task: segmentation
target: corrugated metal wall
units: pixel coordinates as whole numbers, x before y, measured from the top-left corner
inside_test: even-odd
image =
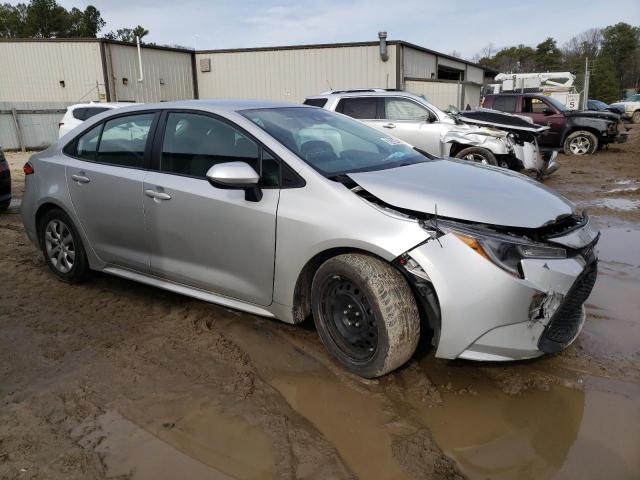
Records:
[[[299,104],[308,96],[332,89],[341,89],[359,87],[373,87],[396,88],[396,45],[389,45],[389,60],[384,62],[380,59],[378,46],[360,46],[321,48],[308,48],[216,53],[197,53],[196,60],[199,98],[253,98],[286,101]],[[200,59],[211,59],[211,72],[200,72]]]
[[[58,138],[58,124],[65,113],[59,112],[51,112],[49,113],[41,113],[17,114],[18,121],[22,132],[22,136],[27,149],[41,149],[46,147]],[[21,148],[11,113],[0,113],[0,147],[7,150]],[[12,109],[21,110],[52,110],[57,109],[63,111],[70,104],[66,102],[0,102],[0,112],[5,112]]]
[[[104,78],[102,69],[99,42],[59,42],[26,41],[22,42],[0,42],[0,101],[9,102],[61,102],[76,103],[93,100],[99,101],[99,93],[104,93]]]
[[[407,80],[405,83],[406,90],[417,95],[422,95],[432,104],[439,108],[444,109],[450,105],[458,106],[460,91],[457,83],[451,83],[424,81],[419,81]]]
[[[194,99],[194,91],[192,67],[192,53],[184,52],[147,48],[143,47],[141,52],[144,78],[143,82],[138,82],[139,74],[139,66],[137,48],[133,46],[105,43],[106,66],[109,72],[111,101],[155,102],[188,99]]]
[[[437,78],[437,60],[435,55],[408,47],[403,47],[403,56],[404,76],[413,78],[426,79]]]

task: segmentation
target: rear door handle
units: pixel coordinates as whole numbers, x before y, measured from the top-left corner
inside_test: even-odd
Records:
[[[81,184],[85,184],[90,182],[90,179],[87,177],[83,175],[73,174],[71,177],[73,180]]]
[[[396,125],[393,123],[389,123],[381,125],[383,126],[381,127],[385,128],[390,129],[396,128]]]
[[[165,192],[161,192],[155,191],[151,189],[148,189],[143,192],[149,197],[158,200],[170,200],[171,196]]]

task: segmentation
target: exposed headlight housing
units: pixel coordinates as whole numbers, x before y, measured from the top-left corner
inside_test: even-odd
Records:
[[[451,233],[461,240],[477,253],[509,273],[522,278],[523,276],[520,264],[522,259],[561,259],[567,257],[566,249],[538,242],[532,241],[522,237],[516,237],[487,230],[481,230],[462,224],[446,221],[438,221],[438,229],[444,233]]]

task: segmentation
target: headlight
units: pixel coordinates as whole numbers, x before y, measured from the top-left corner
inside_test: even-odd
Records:
[[[439,221],[437,226],[441,231],[455,235],[473,250],[507,272],[516,276],[522,277],[520,266],[521,260],[530,258],[551,259],[559,259],[566,258],[566,249],[555,247],[521,238],[513,237],[495,232],[478,231],[465,225]]]

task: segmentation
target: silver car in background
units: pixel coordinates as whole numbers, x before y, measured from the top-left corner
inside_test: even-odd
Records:
[[[41,249],[51,271],[64,282],[77,282],[97,270],[267,317],[297,324],[312,315],[323,343],[340,365],[364,377],[378,377],[402,365],[412,356],[420,338],[431,338],[439,358],[485,360],[516,360],[561,350],[577,337],[585,318],[583,305],[595,281],[597,229],[570,202],[534,181],[505,169],[427,156],[399,140],[342,115],[311,107],[252,101],[186,101],[124,108],[94,116],[25,164],[26,188],[21,214],[30,240]]]
[[[435,156],[443,158],[448,156],[519,171],[529,171],[542,178],[554,172],[559,166],[555,160],[557,152],[540,150],[536,139],[547,130],[547,126],[534,125],[528,118],[493,110],[480,109],[469,111],[444,112],[421,97],[405,91],[378,89],[357,89],[332,91],[306,98],[304,104],[338,112],[360,120],[367,125],[394,136]]]

